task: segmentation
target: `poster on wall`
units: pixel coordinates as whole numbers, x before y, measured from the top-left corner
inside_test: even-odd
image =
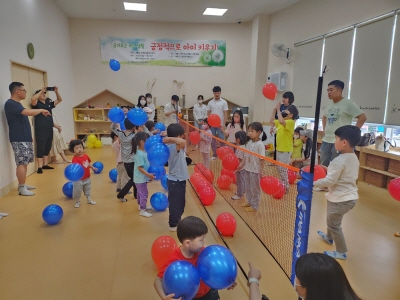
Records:
[[[107,64],[111,58],[117,60],[122,64],[158,66],[195,67],[224,67],[226,63],[226,42],[222,40],[183,40],[161,39],[122,38],[114,37],[100,37],[102,62]]]

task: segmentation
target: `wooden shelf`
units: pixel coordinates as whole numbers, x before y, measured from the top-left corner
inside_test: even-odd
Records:
[[[384,171],[380,170],[365,166],[360,166],[360,168],[371,171],[384,175],[395,178],[400,177],[400,175],[393,174],[386,171]]]

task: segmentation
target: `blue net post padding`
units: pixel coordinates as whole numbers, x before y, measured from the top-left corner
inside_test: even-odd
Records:
[[[295,227],[293,247],[292,270],[291,281],[294,285],[295,273],[295,266],[298,258],[302,255],[307,253],[310,220],[311,206],[314,174],[309,173],[301,171],[302,180],[297,183],[298,194],[296,200],[296,212]]]

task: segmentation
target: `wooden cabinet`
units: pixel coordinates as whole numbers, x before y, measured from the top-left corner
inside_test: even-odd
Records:
[[[113,93],[108,90],[104,90],[98,94],[86,100],[73,108],[74,128],[75,136],[77,139],[81,139],[85,136],[92,133],[96,135],[100,140],[103,135],[110,135],[111,131],[110,127],[111,123],[108,118],[108,113],[111,107],[116,106],[129,106],[133,108],[134,104]]]
[[[400,151],[391,150],[388,152],[379,151],[374,149],[372,145],[369,147],[360,147],[360,157],[359,155],[360,165],[358,181],[363,181],[369,184],[382,188],[386,188],[390,181],[395,178],[400,177]]]

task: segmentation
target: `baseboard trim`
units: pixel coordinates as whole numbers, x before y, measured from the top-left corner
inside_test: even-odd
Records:
[[[0,189],[0,198],[4,196],[10,192],[18,187],[18,181],[16,178],[15,180],[7,185]]]

